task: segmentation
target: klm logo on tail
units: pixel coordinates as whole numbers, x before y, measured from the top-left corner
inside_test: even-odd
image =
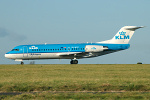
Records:
[[[115,36],[115,39],[129,39],[130,38],[128,34],[127,36],[125,31],[124,33],[123,31],[118,33],[121,34],[119,36]]]

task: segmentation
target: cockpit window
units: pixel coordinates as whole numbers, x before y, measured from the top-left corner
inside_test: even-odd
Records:
[[[12,49],[12,51],[19,51],[19,49]]]

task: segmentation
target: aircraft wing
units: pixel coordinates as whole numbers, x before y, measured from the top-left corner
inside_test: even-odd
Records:
[[[87,58],[95,57],[100,56],[111,53],[116,52],[117,51],[105,51],[103,52],[92,52],[94,53],[86,52],[70,52],[60,53],[58,54],[59,56],[64,58],[67,59],[74,59],[74,57],[78,59]]]
[[[78,59],[83,57],[84,55],[85,57],[85,52],[63,52],[65,53],[61,53],[57,54],[61,57],[60,58],[68,59],[72,59],[77,58]]]
[[[66,52],[64,53],[58,53],[59,56],[67,56],[80,54],[83,52]]]
[[[71,59],[78,58],[76,59],[86,58],[97,57],[99,55],[103,55],[99,53],[95,53],[83,52],[64,52],[66,53],[61,53],[57,54],[62,58],[67,59]]]

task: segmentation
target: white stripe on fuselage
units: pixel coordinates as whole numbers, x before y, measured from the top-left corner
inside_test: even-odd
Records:
[[[61,56],[60,55],[66,54],[69,52],[65,52],[61,53],[25,53],[21,54],[23,53],[19,54],[5,54],[5,57],[11,59],[20,59],[24,60],[29,59],[61,59]],[[76,52],[70,52],[73,53],[78,53]]]

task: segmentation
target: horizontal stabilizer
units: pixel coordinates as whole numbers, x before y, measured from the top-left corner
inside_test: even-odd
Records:
[[[124,29],[128,30],[135,31],[135,30],[140,28],[144,28],[146,26],[139,26],[141,27],[133,26],[128,26],[128,27]]]

